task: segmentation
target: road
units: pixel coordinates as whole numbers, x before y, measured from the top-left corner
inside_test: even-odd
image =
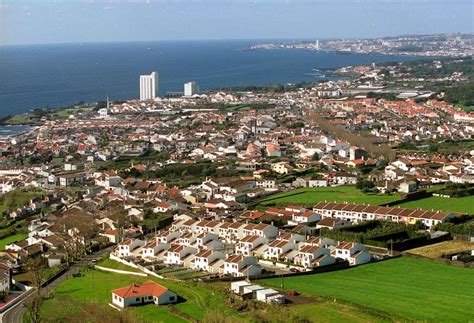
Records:
[[[74,263],[68,270],[45,286],[41,290],[42,297],[46,296],[54,290],[58,285],[66,280],[73,275],[78,273],[81,269],[90,264],[92,264],[99,260],[106,254],[111,252],[115,246],[112,246],[107,248],[91,254],[87,255],[82,259]],[[34,293],[33,289],[21,295],[22,299],[19,302],[3,313],[0,317],[2,323],[23,323],[23,317],[26,312],[26,309],[24,305],[29,298],[31,298]]]

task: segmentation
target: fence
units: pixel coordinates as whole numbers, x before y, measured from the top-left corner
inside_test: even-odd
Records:
[[[133,272],[129,271],[121,270],[105,267],[99,266],[100,265],[95,265],[94,268],[104,271],[116,273],[120,274],[131,275],[136,276],[147,277],[147,274],[143,273]]]
[[[160,279],[164,279],[166,278],[138,264],[136,264],[132,262],[127,261],[116,256],[111,253],[109,256],[110,259],[117,261],[121,263],[140,270],[149,275],[151,275]]]

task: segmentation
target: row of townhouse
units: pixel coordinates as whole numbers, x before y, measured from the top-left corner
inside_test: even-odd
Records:
[[[411,209],[395,207],[386,207],[365,205],[361,204],[343,203],[319,202],[313,207],[313,211],[321,215],[322,218],[335,218],[356,223],[369,220],[383,220],[400,223],[413,224],[420,221],[428,228],[441,223],[445,223],[446,221],[460,215],[456,213],[450,213],[438,211],[429,211],[417,209]]]
[[[332,240],[314,237],[306,240],[303,235],[285,232],[279,232],[277,228],[268,224],[260,224],[236,222],[227,222],[203,220],[199,221],[191,220],[175,220],[169,230],[159,232],[150,242],[132,238],[119,243],[114,254],[122,258],[139,259],[151,262],[160,261],[167,265],[206,271],[213,274],[227,274],[235,276],[254,275],[262,271],[256,260],[261,259],[290,263],[307,268],[328,265],[335,263],[337,257],[348,261],[352,264],[358,264],[370,261],[370,256],[365,250],[363,245],[354,246],[355,251],[348,254],[339,252],[333,253],[341,244],[337,244]],[[362,251],[362,257],[355,259],[350,258],[358,251]]]
[[[257,259],[253,257],[248,257],[238,254],[228,253],[224,252],[222,248],[218,250],[212,249],[207,249],[203,247],[192,246],[188,244],[190,233],[183,233],[182,237],[173,240],[171,244],[154,240],[147,243],[145,241],[137,239],[128,239],[118,244],[114,254],[120,258],[137,259],[141,259],[152,261],[161,261],[165,264],[171,266],[181,267],[204,271],[214,274],[230,275],[240,277],[259,275],[262,271],[261,268],[257,263]]]
[[[272,225],[262,223],[256,224],[252,223],[234,222],[215,221],[203,220],[199,221],[193,220],[179,220],[173,222],[171,226],[171,231],[198,233],[212,233],[216,235],[225,242],[230,243],[235,243],[240,239],[246,236],[252,235],[264,237],[268,239],[273,239],[277,237],[278,233],[278,228]]]

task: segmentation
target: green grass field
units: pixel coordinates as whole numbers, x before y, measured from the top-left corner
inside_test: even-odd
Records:
[[[423,260],[405,257],[362,266],[346,270],[306,276],[286,278],[283,282],[286,290],[296,290],[302,294],[328,297],[358,305],[398,316],[408,320],[447,322],[467,322],[474,318],[474,290],[473,286],[474,278],[474,270],[441,264],[427,260]],[[258,281],[258,283],[279,288],[281,284],[281,278]]]
[[[19,233],[0,239],[0,250],[4,250],[6,245],[7,245],[16,241],[24,239],[28,237],[29,236],[25,233]]]
[[[26,124],[32,122],[36,120],[37,121],[38,119],[34,117],[34,115],[25,113],[27,114],[24,114],[16,115],[6,121],[6,124],[13,125]]]
[[[136,283],[143,283],[148,278],[98,271],[100,270],[87,270],[82,277],[71,278],[58,286],[53,293],[55,297],[45,301],[41,311],[49,316],[54,312],[54,308],[57,304],[57,297],[66,296],[78,301],[89,302],[97,302],[107,305],[111,300],[111,290]],[[232,316],[238,316],[239,314],[224,305],[222,301],[223,297],[220,292],[205,288],[202,284],[194,283],[183,283],[164,281],[154,278],[152,279],[165,286],[185,299],[187,301],[175,305],[176,309],[191,316],[197,320],[202,320],[209,309],[215,309]],[[163,306],[145,305],[147,306],[133,307],[133,311],[139,319],[150,321],[179,322],[184,320],[169,312],[169,306]]]
[[[414,201],[406,202],[399,205],[400,207],[411,208],[420,208],[428,210],[436,210],[458,212],[472,214],[474,214],[474,196],[471,196],[459,198],[448,198],[438,197],[432,196],[434,197],[430,197]]]
[[[315,204],[322,201],[340,202],[363,203],[375,205],[383,204],[395,201],[400,199],[400,195],[396,194],[392,195],[386,195],[366,194],[357,189],[353,186],[341,186],[337,187],[304,188],[303,188],[275,195],[263,200],[258,204],[261,206],[282,206],[288,204],[299,204],[307,207],[311,207]]]
[[[26,191],[22,189],[16,189],[9,192],[2,196],[0,203],[0,213],[7,212],[11,212],[19,208],[29,204],[30,200],[35,197],[39,197],[44,195],[44,192],[40,190],[32,190]]]
[[[166,286],[187,301],[174,305],[177,310],[188,315],[194,319],[201,321],[207,317],[208,313],[217,313],[228,319],[228,323],[237,322],[255,322],[259,316],[274,322],[297,322],[301,319],[308,319],[312,322],[369,322],[381,321],[381,318],[361,310],[349,304],[334,303],[322,300],[312,303],[295,305],[288,307],[274,306],[268,307],[260,303],[258,307],[251,312],[240,313],[228,306],[230,295],[223,290],[228,289],[229,283],[198,283],[188,282],[184,283],[165,281],[153,278],[157,282]],[[105,307],[111,300],[111,290],[135,283],[140,283],[148,279],[142,277],[123,275],[89,269],[80,277],[71,278],[60,284],[53,292],[53,298],[45,300],[41,309],[42,315],[52,322],[61,320],[64,315],[64,303],[60,301],[67,298],[76,302],[98,303]],[[183,322],[187,320],[173,313],[170,306],[156,306],[151,304],[127,309],[126,311],[131,311],[139,321],[152,322]],[[214,318],[213,322],[218,322],[222,320]]]

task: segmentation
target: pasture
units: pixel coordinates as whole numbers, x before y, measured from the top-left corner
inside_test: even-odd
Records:
[[[381,262],[361,266],[345,270],[313,275],[292,277],[284,279],[284,286],[286,290],[296,290],[304,295],[322,296],[367,308],[387,313],[405,320],[449,322],[467,322],[474,317],[474,290],[472,286],[474,271],[470,269],[456,267],[425,260],[402,257]],[[258,281],[259,284],[263,284],[277,288],[281,287],[281,278]]]
[[[269,306],[259,302],[253,301],[246,304],[236,300],[226,291],[230,283],[201,283],[164,281],[152,277],[152,279],[167,287],[186,301],[174,305],[162,306],[148,305],[129,308],[121,312],[131,315],[134,321],[145,322],[185,322],[189,321],[224,322],[233,323],[238,322],[252,322],[265,320],[279,323],[307,321],[312,322],[336,322],[340,321],[349,322],[372,322],[383,321],[382,317],[360,309],[349,304],[334,303],[323,299],[316,299],[312,302],[288,306]],[[41,308],[41,312],[46,321],[51,322],[62,321],[76,310],[66,307],[73,307],[79,304],[84,304],[93,308],[99,306],[110,315],[116,311],[107,306],[111,299],[111,290],[135,283],[141,283],[148,278],[117,274],[90,269],[84,272],[82,277],[72,277],[59,285],[54,291],[52,298],[45,300]],[[245,305],[245,311],[240,309]]]
[[[470,196],[457,198],[453,198],[437,197],[434,196],[414,201],[407,202],[399,204],[400,207],[409,208],[419,208],[427,210],[437,210],[451,212],[458,212],[463,213],[474,214],[474,196]]]
[[[315,204],[322,201],[335,202],[344,202],[377,205],[379,205],[395,201],[401,199],[399,194],[386,195],[382,194],[365,194],[353,186],[339,186],[337,187],[301,188],[292,191],[274,195],[267,198],[259,202],[259,206],[267,207],[268,206],[284,206],[288,204],[296,204],[311,208]]]

